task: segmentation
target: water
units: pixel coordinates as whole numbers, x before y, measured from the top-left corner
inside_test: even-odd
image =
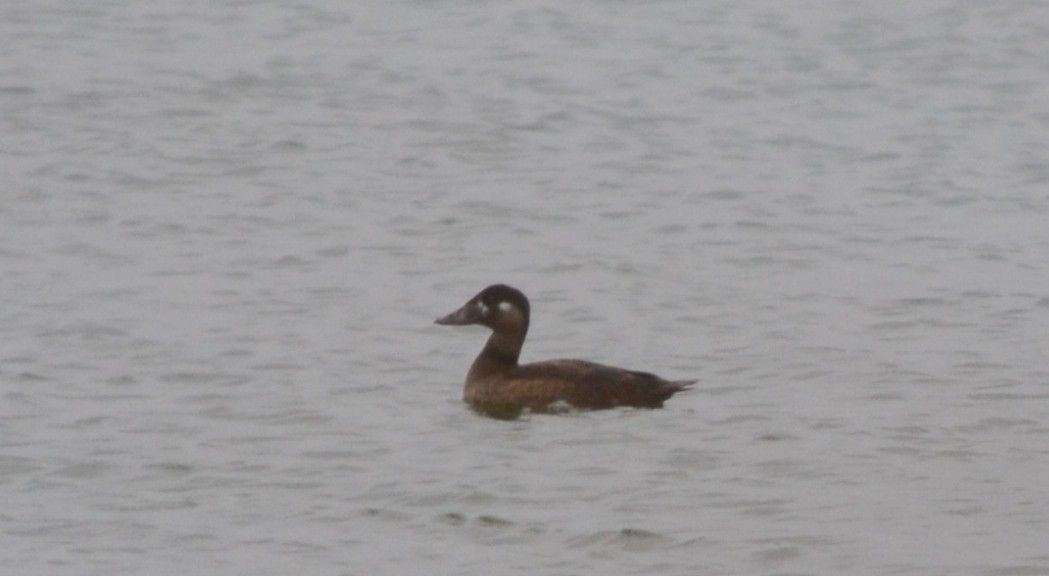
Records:
[[[0,164],[5,175],[0,208],[0,568],[11,574],[520,574],[1049,574],[1049,365],[1049,266],[1049,114],[1049,11],[1041,2],[884,2],[865,7],[831,2],[508,2],[297,2],[79,3],[10,2],[0,9]],[[482,330],[435,327],[431,321],[496,280],[516,285],[533,299],[533,326],[524,359],[574,356],[702,382],[658,411],[622,411],[493,421],[470,412],[459,400],[462,377],[485,337]]]

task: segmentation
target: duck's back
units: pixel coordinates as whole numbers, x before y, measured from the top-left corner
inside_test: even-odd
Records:
[[[601,409],[622,406],[658,408],[674,394],[689,387],[694,381],[668,381],[650,373],[627,370],[579,360],[552,360],[517,366],[503,374],[472,383],[468,381],[464,399],[474,404],[501,406],[516,406],[538,410],[547,409],[551,404],[564,403],[580,409]]]

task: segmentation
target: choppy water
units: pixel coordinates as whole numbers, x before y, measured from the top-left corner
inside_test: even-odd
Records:
[[[1049,10],[1043,2],[665,2],[255,2],[89,3],[56,0],[6,3],[0,10],[0,165],[5,176],[0,195],[0,569],[9,574],[981,574],[999,576],[1049,574],[1049,59]],[[430,324],[495,280],[517,285],[533,298],[533,329],[524,359],[575,356],[702,382],[658,411],[617,411],[501,422],[478,417],[459,402],[461,380],[485,333]]]

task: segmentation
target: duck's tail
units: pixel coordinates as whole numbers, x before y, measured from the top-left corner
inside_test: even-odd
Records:
[[[672,381],[668,382],[668,388],[672,389],[675,393],[691,389],[693,385],[697,383],[698,379],[692,380],[684,380]]]

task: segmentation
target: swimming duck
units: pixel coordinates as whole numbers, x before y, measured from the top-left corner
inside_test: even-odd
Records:
[[[493,330],[486,345],[474,361],[466,377],[463,399],[475,409],[488,415],[513,418],[526,409],[536,412],[552,412],[564,407],[589,410],[606,409],[622,406],[649,408],[660,408],[666,400],[676,393],[689,388],[696,380],[668,381],[650,373],[626,370],[581,360],[559,359],[520,365],[518,361],[529,326],[530,303],[522,292],[508,285],[496,284],[484,289],[459,309],[434,321],[440,325],[463,325],[480,324]]]

